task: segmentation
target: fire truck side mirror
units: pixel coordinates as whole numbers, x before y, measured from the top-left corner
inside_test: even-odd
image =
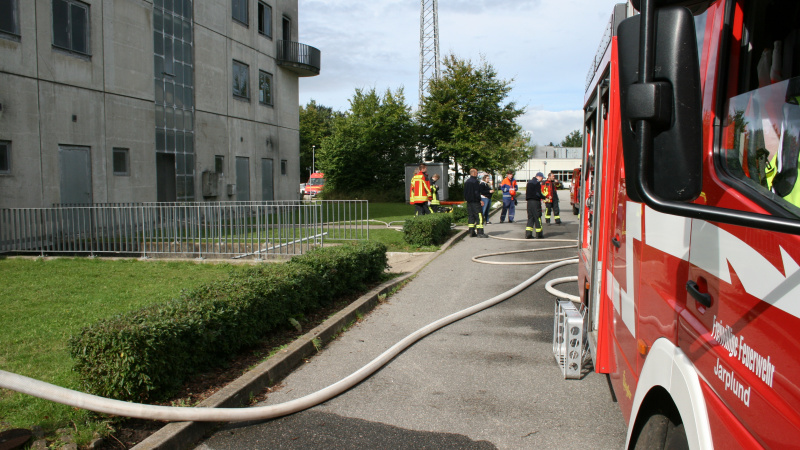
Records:
[[[640,190],[637,178],[643,173],[644,179],[640,181],[660,200],[687,202],[695,199],[702,191],[702,117],[699,61],[693,15],[684,7],[655,8],[653,26],[649,32],[655,32],[654,38],[653,71],[650,82],[639,82],[640,59],[641,14],[620,22],[618,33],[621,125],[625,168],[629,198],[641,202],[645,197]],[[651,138],[642,143],[637,133],[637,122],[642,120],[649,122]],[[639,164],[644,164],[644,170],[639,169]]]

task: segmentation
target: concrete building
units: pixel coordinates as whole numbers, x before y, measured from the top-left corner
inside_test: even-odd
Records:
[[[299,114],[298,77],[319,75],[321,55],[317,49],[298,43],[298,0],[0,0],[0,207],[45,207],[57,203],[98,203],[175,201],[277,200],[298,198],[299,172]]]
[[[582,161],[582,148],[578,147],[567,147],[537,146],[532,156],[515,174],[515,178],[520,182],[529,180],[535,176],[537,172],[542,172],[546,177],[549,172],[554,172],[556,178],[563,182],[571,181],[573,169],[581,167]]]

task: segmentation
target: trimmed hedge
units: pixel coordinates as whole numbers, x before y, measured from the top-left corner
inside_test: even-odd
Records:
[[[105,397],[137,401],[165,399],[178,390],[191,374],[219,365],[241,350],[258,343],[268,332],[289,326],[289,318],[298,318],[328,304],[342,294],[378,280],[387,266],[385,245],[371,241],[357,244],[318,249],[293,259],[285,264],[268,264],[233,270],[228,279],[201,286],[185,293],[179,298],[100,321],[70,338],[69,347],[80,381],[88,392]]]
[[[468,212],[465,204],[460,204],[458,205],[454,205],[453,209],[451,213],[452,215],[452,219],[454,223],[467,223],[468,219]]]
[[[413,218],[406,220],[403,229],[405,242],[417,246],[422,246],[439,245],[445,242],[449,235],[453,218],[451,214],[443,214],[437,213],[411,217]]]

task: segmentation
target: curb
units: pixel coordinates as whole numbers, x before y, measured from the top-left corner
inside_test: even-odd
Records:
[[[319,352],[313,341],[317,339],[322,341],[323,346],[330,342],[342,329],[362,315],[374,309],[380,302],[379,297],[410,280],[440,254],[467,235],[468,230],[462,230],[451,238],[426,262],[419,268],[400,277],[387,282],[373,289],[316,327],[294,341],[287,347],[233,381],[208,398],[197,405],[198,407],[219,408],[232,408],[241,407],[249,401],[251,394],[256,394],[265,388],[275,384],[287,376],[307,358]],[[210,431],[217,427],[220,422],[174,422],[166,425],[131,449],[138,450],[178,450],[190,448]]]

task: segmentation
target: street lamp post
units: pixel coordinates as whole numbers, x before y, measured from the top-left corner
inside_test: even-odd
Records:
[[[312,145],[312,173],[315,173],[315,145]]]

